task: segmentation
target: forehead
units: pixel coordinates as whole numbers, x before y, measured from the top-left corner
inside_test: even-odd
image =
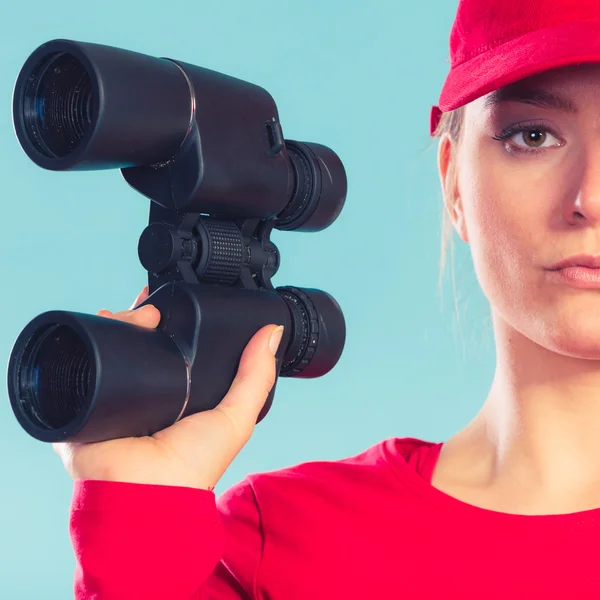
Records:
[[[598,97],[600,90],[600,63],[595,63],[566,66],[551,70],[523,79],[494,91],[478,99],[471,103],[471,109],[476,112],[490,112],[514,102],[519,102],[544,108],[576,113],[579,106],[591,102],[595,106],[600,104]]]

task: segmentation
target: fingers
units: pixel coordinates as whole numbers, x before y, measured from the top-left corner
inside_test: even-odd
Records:
[[[153,305],[146,305],[139,308],[134,308],[148,298],[148,286],[145,286],[137,297],[133,304],[131,309],[126,311],[120,311],[116,313],[103,309],[98,312],[97,315],[106,318],[110,318],[130,323],[148,328],[156,328],[160,321],[160,312]]]
[[[110,318],[148,328],[156,328],[161,320],[160,312],[153,305],[146,305],[138,309],[123,311],[112,313],[110,311],[102,310],[97,314],[106,318]]]
[[[130,308],[130,311],[134,309],[147,299],[149,294],[149,289],[146,285],[138,295],[137,297]]]
[[[116,313],[114,318],[137,325],[148,328],[156,328],[160,321],[161,316],[157,308],[151,305],[146,305],[138,309]]]
[[[230,413],[230,418],[241,419],[241,425],[254,424],[276,379],[276,364],[275,355],[283,334],[283,328],[272,325],[261,328],[248,343],[242,355],[236,376],[228,392],[216,409]]]

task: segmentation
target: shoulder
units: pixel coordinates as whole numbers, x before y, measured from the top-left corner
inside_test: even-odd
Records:
[[[338,503],[352,491],[359,496],[368,490],[371,495],[379,489],[391,487],[408,472],[417,470],[422,458],[434,444],[426,441],[413,438],[391,438],[379,442],[358,453],[341,459],[308,461],[273,471],[249,474],[239,483],[226,490],[218,499],[221,510],[227,513],[237,505],[253,505],[258,509],[260,504],[265,507],[274,505],[287,506],[297,504]]]
[[[322,572],[333,555],[343,562],[353,560],[355,540],[371,540],[373,529],[388,532],[390,522],[397,528],[403,515],[411,515],[410,502],[419,500],[406,483],[411,477],[418,478],[416,474],[419,455],[425,454],[433,444],[409,438],[384,440],[352,456],[336,460],[324,460],[305,462],[275,471],[251,474],[219,496],[217,503],[224,534],[224,554],[220,568],[223,578],[234,577],[245,590],[257,590],[259,575],[261,588],[270,589],[297,576],[297,565],[301,562],[304,571],[314,575]]]

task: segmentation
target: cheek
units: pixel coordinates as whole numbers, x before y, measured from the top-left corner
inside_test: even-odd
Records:
[[[520,304],[527,299],[540,268],[549,255],[547,251],[550,234],[549,225],[556,202],[557,183],[545,170],[532,168],[533,161],[511,157],[499,161],[496,151],[493,156],[480,150],[464,164],[468,166],[461,171],[459,183],[467,232],[475,269],[484,292],[490,301],[502,310],[509,304]]]
[[[597,295],[566,290],[547,281],[544,266],[556,259],[557,246],[563,245],[560,223],[562,201],[577,191],[569,177],[578,170],[575,164],[572,169],[559,168],[549,169],[548,165],[525,159],[517,164],[518,159],[506,160],[480,152],[469,161],[462,162],[459,182],[466,229],[474,266],[481,287],[495,312],[520,333],[544,347],[563,354],[588,358],[600,358],[600,301]]]

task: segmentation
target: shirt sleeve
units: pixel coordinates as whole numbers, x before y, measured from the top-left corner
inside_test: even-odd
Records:
[[[230,489],[217,501],[213,492],[188,488],[87,480],[75,482],[71,509],[70,533],[76,560],[74,591],[75,600],[130,600],[137,598],[148,600],[254,600],[255,579],[261,557],[262,541],[259,514],[251,486],[244,481]]]

